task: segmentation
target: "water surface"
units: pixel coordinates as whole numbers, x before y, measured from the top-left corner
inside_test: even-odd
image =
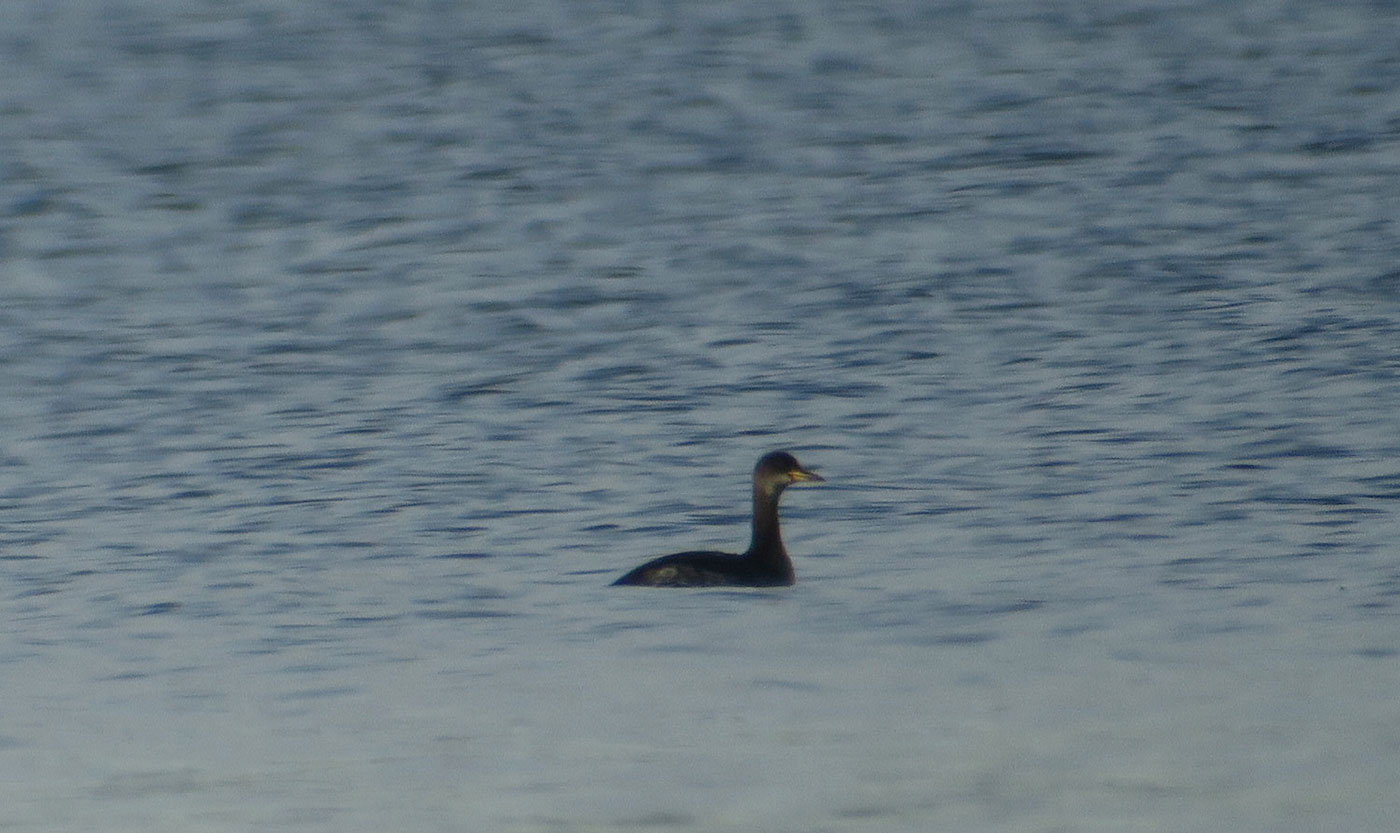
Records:
[[[625,830],[1388,831],[1397,817],[1400,433],[1400,69],[1392,4],[922,3],[784,5],[345,3],[68,3],[22,3],[0,37],[8,74],[0,130],[0,646],[0,805],[11,830]],[[605,586],[625,569],[667,550],[744,546],[747,472],[761,452],[789,447],[830,481],[785,497],[785,535],[800,577],[792,590],[651,592]]]

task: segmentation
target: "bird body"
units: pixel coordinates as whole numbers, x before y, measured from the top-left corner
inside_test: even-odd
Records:
[[[823,478],[801,466],[791,454],[779,451],[767,454],[758,461],[753,473],[753,511],[752,536],[749,549],[742,554],[707,551],[680,552],[654,559],[625,574],[612,584],[666,587],[747,586],[785,586],[795,583],[795,573],[782,541],[779,527],[778,502],[782,491],[794,482],[822,482]]]
[[[659,587],[753,586],[785,586],[795,583],[795,576],[789,560],[778,569],[767,569],[751,561],[746,555],[714,551],[692,551],[672,554],[655,559],[636,568],[615,581],[613,585],[637,585]]]

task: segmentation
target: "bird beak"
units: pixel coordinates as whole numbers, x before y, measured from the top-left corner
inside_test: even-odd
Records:
[[[825,482],[824,478],[812,471],[798,468],[790,472],[790,476],[793,482],[801,482],[805,481],[816,482]]]

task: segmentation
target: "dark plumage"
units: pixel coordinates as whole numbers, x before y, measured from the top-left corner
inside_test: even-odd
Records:
[[[634,569],[612,584],[664,587],[736,586],[786,586],[796,582],[792,564],[782,542],[779,527],[778,504],[781,493],[791,483],[808,481],[821,482],[823,478],[804,468],[788,452],[776,451],[766,455],[758,461],[753,474],[753,513],[751,545],[743,555],[709,551],[682,552],[657,558]]]

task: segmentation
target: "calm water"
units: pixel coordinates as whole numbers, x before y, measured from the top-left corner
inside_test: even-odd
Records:
[[[1249,831],[1393,831],[1400,805],[1400,17],[1396,3],[852,3],[52,2],[6,5],[0,157],[0,828],[21,831]],[[801,583],[789,591],[650,592],[604,586],[628,567],[670,549],[744,546],[747,473],[759,453],[789,447],[831,482],[788,492],[784,516]]]

